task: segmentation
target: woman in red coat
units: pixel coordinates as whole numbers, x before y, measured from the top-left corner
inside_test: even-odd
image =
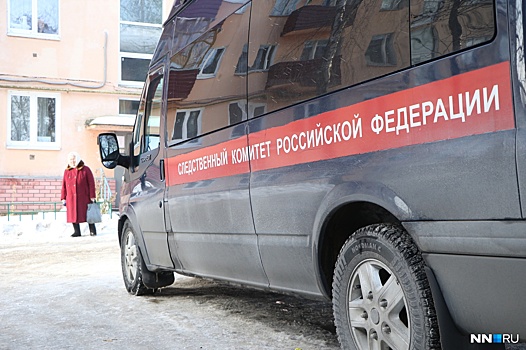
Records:
[[[74,233],[70,236],[75,237],[81,236],[80,227],[79,223],[86,222],[86,216],[88,204],[96,200],[95,182],[93,174],[89,167],[84,164],[77,152],[71,152],[68,156],[68,165],[64,172],[62,186],[61,198],[67,209],[67,222],[72,223],[74,228]],[[96,232],[95,224],[89,224],[90,235],[95,236]]]

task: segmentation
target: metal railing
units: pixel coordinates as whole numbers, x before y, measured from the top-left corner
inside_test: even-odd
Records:
[[[44,219],[46,215],[53,214],[55,221],[57,218],[57,212],[60,212],[63,206],[61,202],[9,202],[5,203],[0,203],[0,216],[5,215],[7,216],[7,220],[10,221],[12,217],[18,217],[21,222],[22,216],[26,215],[31,216],[32,221],[36,215],[40,216],[41,214]]]
[[[62,202],[10,202],[6,203],[0,203],[0,217],[7,216],[7,221],[10,221],[14,218],[18,218],[20,222],[24,216],[30,216],[32,220],[39,218],[45,219],[47,216],[52,215],[53,219],[57,220],[57,213],[61,212],[63,207]],[[109,214],[112,219],[112,203],[107,201],[100,203],[102,213],[104,204],[107,211],[103,212]]]
[[[97,188],[97,202],[100,203],[102,213],[109,213],[111,219],[112,215],[112,192],[109,184],[102,168],[99,169],[101,175],[100,176]]]
[[[46,215],[50,215],[53,214],[53,218],[57,220],[57,213],[63,209],[63,205],[62,202],[5,202],[0,204],[0,217],[7,216],[7,220],[9,221],[14,217],[18,217],[20,222],[24,216],[30,216],[32,221],[36,216],[45,219]],[[101,208],[101,212],[104,214],[109,214],[112,219],[112,192],[110,186],[102,168],[100,170],[100,176],[98,179],[96,194],[97,200]]]

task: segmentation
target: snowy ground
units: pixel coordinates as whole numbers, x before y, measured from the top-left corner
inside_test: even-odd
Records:
[[[40,213],[33,216],[29,215],[18,215],[10,216],[9,219],[5,216],[0,216],[0,245],[19,242],[48,242],[60,239],[68,238],[73,232],[72,225],[66,222],[66,210],[55,213]],[[100,236],[115,238],[115,233],[117,229],[118,214],[104,215],[103,222],[96,225]],[[89,235],[88,224],[81,224],[82,235]]]
[[[329,303],[314,301],[217,283],[177,275],[175,284],[153,296],[133,297],[124,290],[120,268],[120,256],[116,233],[118,216],[105,216],[102,223],[97,224],[98,235],[91,238],[86,224],[82,224],[83,237],[72,238],[72,225],[66,223],[65,212],[59,212],[56,219],[52,213],[32,219],[15,217],[9,221],[0,216],[0,350],[39,349],[138,349],[208,349],[257,349],[296,350],[339,349]],[[510,350],[526,350],[526,344],[506,348]]]
[[[333,324],[330,304],[241,288],[178,275],[174,285],[153,296],[133,297],[125,291],[121,277],[119,249],[116,236],[117,217],[105,217],[103,223],[97,224],[98,236],[90,237],[86,224],[82,225],[83,237],[71,238],[72,226],[66,223],[64,212],[55,219],[52,215],[43,219],[25,220],[0,218],[0,350],[37,349],[240,349],[339,349]]]

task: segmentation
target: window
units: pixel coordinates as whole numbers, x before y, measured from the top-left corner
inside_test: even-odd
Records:
[[[366,60],[368,65],[375,66],[396,66],[396,54],[394,50],[393,41],[393,34],[392,33],[388,34],[377,35],[373,36],[365,53]]]
[[[135,116],[138,110],[139,106],[139,101],[135,100],[119,99],[119,114],[122,115],[131,115]]]
[[[254,63],[249,69],[249,71],[261,71],[268,70],[272,63],[273,58],[276,45],[261,45],[259,49]]]
[[[191,5],[200,4],[198,0],[182,10],[177,16],[186,25],[180,24],[179,32],[188,29],[188,44],[174,53],[170,60],[170,68],[167,85],[166,124],[166,137],[167,145],[176,149],[187,147],[191,148],[202,142],[209,142],[209,134],[229,126],[229,103],[247,98],[247,82],[245,74],[235,74],[236,64],[245,44],[248,40],[250,10],[243,15],[232,13],[240,7],[231,3],[225,8],[214,14],[214,26],[209,25],[206,17],[195,16],[210,16],[211,9],[204,10],[199,6],[191,7]],[[201,18],[199,32],[191,32],[192,28],[198,29],[193,22],[183,21],[184,18]],[[246,1],[250,9],[251,3],[244,0],[232,0],[236,2]],[[221,78],[205,79],[220,75]],[[220,1],[214,5],[226,4]],[[246,63],[243,70],[247,71]],[[243,50],[247,53],[247,47]]]
[[[263,43],[259,32],[250,31],[249,42],[259,44],[248,48],[248,56],[244,52],[239,61],[238,72],[243,72],[239,67],[250,57],[246,66],[250,67],[256,50],[260,43],[276,44],[266,79],[264,83],[259,85],[258,77],[252,77],[248,74],[249,101],[265,102],[267,106],[267,113],[293,105],[322,95],[403,69],[410,67],[409,32],[410,8],[407,0],[384,0],[384,6],[391,8],[403,6],[399,11],[380,11],[381,1],[375,4],[364,1],[336,1],[332,0],[310,1],[297,2],[294,12],[287,20],[268,17],[267,27],[257,31],[268,33]],[[253,1],[252,13],[265,13],[265,2],[260,3]],[[328,7],[323,8],[320,4]]]
[[[272,10],[270,15],[273,16],[289,16],[296,8],[298,1],[299,0],[277,0]]]
[[[450,0],[411,0],[411,56],[413,65],[424,62],[489,41],[495,36],[495,10],[494,3],[483,0],[456,1]]]
[[[423,62],[431,60],[436,54],[436,47],[437,43],[436,36],[436,30],[432,27],[424,27],[424,28],[411,31],[411,60],[413,64],[417,64]]]
[[[196,137],[200,133],[201,127],[201,119],[200,117],[202,112],[201,108],[196,110],[178,110],[176,113],[175,121],[173,126],[172,141],[180,141]]]
[[[9,115],[8,120],[8,147],[12,148],[33,149],[58,149],[60,146],[60,136],[59,132],[60,122],[58,110],[59,95],[55,94],[42,94],[22,92],[9,92],[9,96],[8,111]]]
[[[8,0],[9,26],[8,33],[15,35],[30,36],[46,38],[57,38],[59,33],[59,0]]]
[[[317,41],[307,41],[302,52],[300,60],[303,61],[322,58],[323,56],[324,51],[328,43],[328,40],[321,40]]]
[[[160,119],[162,104],[163,80],[162,71],[158,71],[151,75],[148,81],[148,87],[141,99],[137,115],[133,138],[134,148],[133,154],[136,158],[141,154],[159,149],[160,139]]]
[[[229,125],[232,125],[237,124],[247,119],[246,110],[245,112],[244,108],[246,104],[245,101],[237,101],[239,102],[231,103],[229,105]]]
[[[160,143],[160,124],[162,103],[163,83],[163,77],[159,76],[151,83],[148,92],[147,109],[145,124],[145,139],[146,151],[150,151],[158,148]]]
[[[248,72],[257,71],[267,71],[272,64],[276,47],[276,45],[261,45],[258,51],[255,59],[252,66],[248,67]],[[235,73],[238,74],[242,74],[247,72],[248,58],[248,46],[246,43],[243,48],[242,52],[239,58]]]
[[[240,123],[242,121],[247,119],[247,111],[249,118],[257,117],[266,113],[266,104],[260,103],[249,103],[247,108],[246,100],[241,100],[236,102],[230,103],[228,108],[229,110],[229,125]]]
[[[242,52],[238,60],[235,71],[236,74],[243,74],[247,72],[248,68],[248,43],[243,46]]]
[[[135,85],[141,85],[144,81],[146,77],[150,61],[162,31],[162,0],[144,0],[139,2],[134,0],[120,0],[120,46],[121,68],[121,81],[128,84]]]
[[[198,73],[198,78],[205,78],[214,77],[216,74],[222,57],[225,50],[224,48],[212,48],[208,53],[203,61],[202,66],[201,64],[199,75]]]

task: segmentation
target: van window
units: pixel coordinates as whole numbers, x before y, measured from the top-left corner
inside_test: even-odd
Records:
[[[237,72],[249,72],[248,83],[251,102],[265,104],[267,113],[369,80],[373,79],[491,40],[495,32],[493,1],[483,0],[458,1],[450,0],[412,0],[409,7],[409,0],[387,0],[371,2],[360,0],[334,1],[314,0],[309,2],[286,1],[259,1],[254,3],[253,12],[259,15],[253,17],[257,30],[250,33],[250,48],[245,48]],[[253,63],[259,63],[258,69],[253,68]],[[268,17],[261,14],[270,13]]]
[[[158,72],[152,75],[147,83],[147,88],[143,94],[137,115],[133,138],[134,144],[133,156],[137,157],[144,153],[159,149],[160,139],[160,120],[162,104],[163,81],[163,77],[162,73]],[[136,161],[135,165],[138,165]]]
[[[411,46],[412,52],[411,57],[412,65],[465,49],[480,43],[486,42],[492,39],[495,33],[495,17],[493,1],[481,0],[456,1],[451,0],[411,0]]]
[[[332,1],[315,0],[308,2],[296,2],[294,8],[289,7],[295,2],[287,3],[287,10],[282,11],[287,17],[272,16],[276,13],[276,7],[272,8],[272,3],[263,1],[254,3],[254,13],[270,13],[262,29],[251,33],[249,54],[257,48],[265,45],[275,48],[265,81],[249,72],[249,96],[253,96],[251,102],[266,104],[266,111],[270,112],[361,82],[405,68],[410,65],[409,34],[408,35],[409,8],[395,4],[385,4],[384,7],[398,9],[391,11],[382,11],[380,1],[377,7],[363,1],[336,2]],[[335,6],[344,2],[344,6]]]
[[[168,88],[168,105],[166,119],[168,133],[167,138],[168,145],[173,145],[190,140],[189,145],[195,145],[199,136],[246,120],[246,72],[237,72],[239,59],[248,40],[248,23],[250,16],[250,5],[243,11],[237,11],[242,7],[243,3],[227,1],[220,2],[220,8],[228,12],[230,17],[224,20],[202,33],[202,28],[193,28],[197,31],[193,35],[187,34],[194,39],[171,57]],[[264,70],[268,65],[271,49],[266,47],[262,49],[256,69]],[[194,11],[193,7],[188,7],[179,16],[183,17],[188,9],[187,17],[205,16],[207,12]]]
[[[208,0],[196,0],[192,2],[174,18],[175,32],[172,49],[174,52],[178,52],[191,43],[195,42],[199,38],[205,33],[209,32],[213,28],[221,24],[225,17],[234,12],[241,14],[246,12],[251,13],[243,7],[250,0],[237,0],[233,1],[223,0],[216,0],[212,1]]]

